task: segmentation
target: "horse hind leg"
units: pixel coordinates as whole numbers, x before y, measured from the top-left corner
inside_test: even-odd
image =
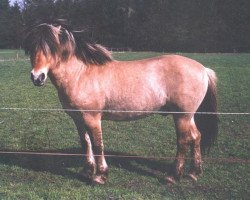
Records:
[[[191,147],[191,163],[190,170],[188,174],[188,178],[189,177],[194,180],[197,181],[197,176],[201,174],[202,172],[202,165],[201,154],[200,145],[201,135],[196,126],[193,118],[192,117],[191,124],[191,130],[190,128],[192,138]]]
[[[173,174],[167,177],[166,179],[168,183],[174,183],[177,181],[175,180],[180,180],[181,176],[182,176],[184,171],[185,157],[188,151],[190,146],[193,147],[191,153],[192,151],[192,165],[191,163],[192,168],[190,172],[190,174],[195,175],[194,171],[195,173],[199,168],[200,170],[200,159],[201,161],[199,144],[200,136],[196,130],[197,130],[193,119],[193,116],[187,115],[175,115],[174,118],[176,128],[177,140],[177,151],[175,160],[174,165],[174,170]]]

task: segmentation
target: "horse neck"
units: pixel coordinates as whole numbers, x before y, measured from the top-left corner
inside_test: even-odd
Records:
[[[49,76],[52,82],[55,86],[58,89],[62,89],[66,87],[71,82],[75,80],[77,76],[82,73],[86,70],[86,66],[83,62],[79,60],[75,57],[71,57],[71,58],[64,62],[58,62],[56,66],[50,70]]]

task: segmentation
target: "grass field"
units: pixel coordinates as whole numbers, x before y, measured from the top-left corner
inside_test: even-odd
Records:
[[[250,115],[220,115],[219,134],[218,141],[203,164],[205,173],[195,183],[185,179],[169,188],[163,180],[173,160],[167,158],[175,156],[176,142],[172,118],[155,115],[135,122],[103,122],[104,140],[106,154],[129,155],[135,155],[156,158],[132,158],[108,157],[107,161],[110,167],[109,179],[106,185],[94,187],[82,181],[78,173],[84,163],[81,157],[25,155],[16,155],[0,154],[0,199],[132,199],[248,199],[250,195],[249,152],[250,148]],[[29,151],[77,153],[81,152],[77,132],[70,118],[62,112],[51,112],[11,110],[0,110],[0,150],[11,151]],[[1,50],[0,55],[0,108],[61,108],[55,89],[49,81],[41,88],[34,87],[30,80],[30,73],[31,67],[29,61],[20,59],[25,58],[22,52]],[[219,112],[250,112],[250,54],[182,54],[188,57],[192,58],[213,69],[218,75],[218,88]],[[137,53],[115,53],[114,58],[121,60],[131,60],[160,55],[160,53],[145,52]],[[19,58],[16,60],[2,61],[2,60]],[[167,157],[164,159],[157,159],[161,157]]]

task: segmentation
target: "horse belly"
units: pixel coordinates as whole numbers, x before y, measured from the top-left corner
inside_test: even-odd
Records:
[[[140,119],[148,116],[157,111],[161,110],[161,108],[166,106],[167,100],[167,98],[165,92],[160,92],[159,89],[157,93],[152,92],[150,93],[142,92],[138,92],[138,95],[134,96],[129,95],[123,98],[119,98],[118,100],[114,100],[110,102],[108,106],[106,108],[104,113],[103,114],[103,119],[106,120],[122,121],[124,120],[126,121]]]
[[[150,115],[149,111],[148,113],[141,112],[139,111],[135,112],[137,111],[130,112],[132,111],[118,111],[112,110],[114,111],[110,111],[103,113],[102,119],[104,120],[119,121],[129,121],[141,119],[146,117]]]

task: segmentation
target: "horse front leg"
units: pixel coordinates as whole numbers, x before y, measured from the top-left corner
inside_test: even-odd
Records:
[[[103,184],[106,182],[108,175],[108,166],[105,159],[104,154],[104,147],[102,133],[100,115],[96,114],[98,115],[85,115],[85,121],[91,134],[92,134],[93,148],[95,159],[97,165],[95,174],[92,179],[93,183],[98,184]]]
[[[81,174],[85,179],[90,180],[92,181],[94,176],[96,172],[96,164],[93,152],[92,147],[91,141],[89,135],[87,131],[87,128],[80,112],[68,112],[67,114],[72,118],[77,128],[78,133],[80,138],[80,142],[82,147],[83,153],[85,156],[84,163],[84,167],[82,171],[80,172]]]
[[[99,184],[104,184],[106,181],[108,177],[108,166],[105,159],[104,152],[104,146],[103,141],[102,134],[101,130],[99,133],[99,131],[93,133],[93,139],[94,149],[93,147],[96,156],[96,160],[97,166],[96,174],[93,180],[94,183]]]
[[[92,181],[95,175],[96,171],[96,164],[92,148],[91,140],[88,133],[86,131],[85,136],[85,145],[86,152],[85,150],[86,155],[85,162],[85,166],[81,174],[86,178]]]

